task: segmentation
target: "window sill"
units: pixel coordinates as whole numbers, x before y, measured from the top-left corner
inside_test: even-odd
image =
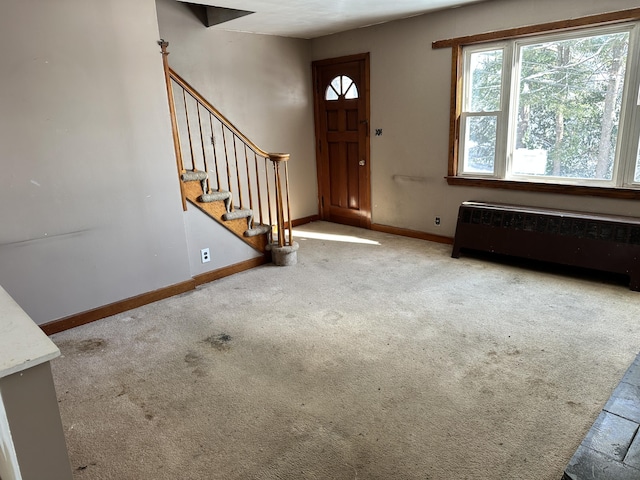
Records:
[[[586,186],[580,185],[569,185],[553,183],[542,183],[495,179],[480,178],[453,176],[447,176],[446,179],[449,185],[473,187],[493,188],[513,190],[587,196],[594,196],[621,199],[640,200],[640,189]]]

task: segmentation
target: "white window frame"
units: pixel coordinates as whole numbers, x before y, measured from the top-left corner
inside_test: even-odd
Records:
[[[610,26],[594,26],[577,29],[571,31],[542,34],[524,38],[515,38],[488,43],[465,45],[462,51],[462,92],[458,144],[458,164],[457,176],[462,177],[492,179],[533,183],[588,186],[593,187],[624,188],[640,189],[640,183],[634,180],[640,135],[640,22],[626,22]],[[629,45],[625,72],[624,85],[613,171],[611,180],[527,175],[511,173],[511,168],[515,143],[517,114],[516,108],[519,92],[519,58],[522,47],[547,42],[618,32],[629,32]],[[496,112],[469,112],[470,96],[470,59],[472,54],[503,49],[503,59],[501,101],[501,109]],[[496,155],[493,173],[465,172],[465,146],[467,119],[474,116],[497,116],[496,137]]]
[[[470,82],[463,80],[463,88],[462,109],[460,117],[460,153],[459,174],[477,177],[500,178],[500,174],[504,175],[505,169],[506,143],[500,140],[507,134],[509,103],[509,85],[511,74],[509,67],[509,58],[511,54],[511,47],[508,42],[497,42],[489,45],[476,45],[465,48],[463,59],[465,73],[470,71],[470,63],[472,54],[498,50],[502,50],[502,77],[499,110],[488,112],[472,112],[468,111],[471,99]],[[496,117],[496,148],[493,173],[465,172],[464,167],[466,162],[464,144],[467,133],[467,120],[471,117]],[[466,74],[465,78],[470,77]]]

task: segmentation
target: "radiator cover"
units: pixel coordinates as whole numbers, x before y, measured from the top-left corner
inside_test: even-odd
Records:
[[[464,249],[495,253],[560,264],[587,268],[628,275],[631,290],[640,291],[640,218],[586,213],[503,204],[468,201],[460,205],[452,254],[456,259]]]

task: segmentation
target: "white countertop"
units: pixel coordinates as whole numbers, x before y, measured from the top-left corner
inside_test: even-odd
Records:
[[[60,351],[57,347],[10,296],[0,285],[0,378],[19,372],[48,361],[60,355]]]

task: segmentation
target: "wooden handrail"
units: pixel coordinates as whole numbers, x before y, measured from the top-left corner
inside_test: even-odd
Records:
[[[170,77],[212,114],[218,118],[223,123],[238,137],[246,144],[260,155],[267,158],[269,157],[269,153],[259,147],[248,138],[223,115],[214,107],[185,80],[172,69],[168,67]]]
[[[174,147],[174,151],[177,163],[178,173],[180,175],[185,171],[184,169],[178,128],[176,120],[175,101],[171,81],[170,70],[171,70],[168,64],[168,58],[169,52],[167,51],[168,43],[160,39],[159,44],[161,47],[166,88],[167,88],[168,98]],[[186,199],[183,182],[179,181],[183,211],[187,211]]]
[[[273,235],[275,227],[278,233],[277,244],[271,244],[280,247],[293,246],[293,238],[290,206],[288,165],[289,153],[269,153],[256,145],[168,65],[167,54],[168,42],[161,41],[164,68],[168,94],[176,157],[179,173],[184,174],[189,169],[199,174],[190,177],[201,181],[202,193],[213,193],[214,188],[219,192],[228,193],[225,213],[221,218],[238,208],[252,211],[247,213],[248,229],[253,229],[255,219],[259,220],[259,225],[263,226],[264,217],[263,200],[266,202],[266,210],[271,230],[269,237],[271,242],[275,241]],[[174,89],[183,91],[180,97],[185,132],[179,125]],[[209,114],[209,130],[204,127],[201,108]],[[208,202],[197,196],[191,188],[189,200],[197,202]],[[189,145],[183,160],[181,140],[184,132],[184,141]],[[183,200],[183,207],[186,211],[185,188],[180,181]],[[219,150],[216,141],[216,131],[222,138],[222,144]],[[226,172],[221,174],[219,161],[225,161]],[[205,147],[205,139],[211,135],[211,149]],[[250,155],[249,151],[253,152],[254,173],[250,167]],[[258,157],[264,158],[264,169],[261,173]],[[211,152],[213,169],[208,162],[207,151]],[[244,191],[248,194],[249,208],[244,203]],[[254,201],[257,197],[258,215],[254,211]],[[195,150],[201,150],[202,157],[198,159]],[[269,162],[273,168],[273,174],[269,175]],[[221,186],[224,179],[227,191]],[[267,197],[263,199],[263,185]],[[275,212],[275,225],[271,221]],[[185,156],[190,154],[190,164]],[[273,191],[275,204],[271,202]],[[247,229],[243,235],[251,235]],[[194,138],[198,148],[194,148]],[[245,161],[240,161],[243,154]],[[232,201],[239,200],[239,205]]]

